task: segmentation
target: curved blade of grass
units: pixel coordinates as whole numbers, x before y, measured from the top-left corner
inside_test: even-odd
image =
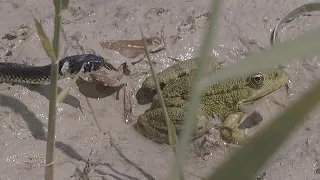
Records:
[[[70,89],[76,82],[80,76],[82,72],[80,70],[72,80],[72,82],[67,85],[67,86],[63,88],[61,92],[57,95],[57,105],[61,103],[64,100]]]
[[[43,28],[39,21],[35,18],[34,17],[35,24],[40,40],[45,51],[49,58],[51,58],[51,60],[55,62],[57,59],[55,52],[48,37],[43,29]]]
[[[152,65],[149,52],[147,47],[147,43],[142,30],[141,25],[139,25],[140,31],[141,34],[144,42],[144,46],[148,61],[150,68],[151,73],[156,86],[156,90],[159,95],[161,107],[163,111],[164,116],[166,125],[167,125],[168,130],[169,144],[172,145],[176,144],[178,142],[177,137],[176,130],[172,122],[169,117],[165,104],[159,82],[154,71],[153,65]],[[175,153],[175,150],[174,151]]]
[[[203,71],[206,67],[210,59],[208,55],[211,49],[213,41],[215,31],[215,27],[218,17],[221,0],[213,0],[211,6],[211,13],[209,19],[210,19],[209,26],[206,33],[205,39],[201,48],[201,52],[198,66],[195,76],[193,80],[193,87],[190,92],[190,99],[188,103],[188,107],[186,112],[185,112],[183,125],[182,126],[183,131],[181,133],[179,143],[176,149],[177,151],[173,168],[170,178],[172,180],[177,180],[181,174],[182,167],[186,154],[186,149],[188,149],[188,145],[191,137],[195,129],[196,118],[198,111],[198,106],[200,102],[201,89],[197,87],[205,74],[205,71]]]
[[[275,47],[262,52],[252,54],[240,61],[234,65],[232,65],[227,68],[223,68],[213,75],[208,76],[202,80],[201,87],[206,86],[209,84],[214,84],[218,82],[227,78],[234,77],[241,75],[245,73],[253,72],[259,69],[264,68],[273,67],[276,65],[285,63],[292,60],[310,56],[319,53],[320,41],[320,28],[319,28],[312,31],[310,31],[300,36],[293,40],[289,40],[279,44]]]
[[[291,21],[295,18],[303,14],[304,13],[310,13],[314,11],[319,11],[320,9],[320,1],[313,1],[315,2],[311,2],[298,6],[291,10],[280,19],[275,27],[272,32],[271,39],[270,37],[270,42],[273,47],[275,46],[278,40],[276,39],[278,34],[278,32],[282,26],[290,20]]]
[[[222,165],[217,168],[216,171],[207,178],[209,180],[228,180],[241,179],[253,179],[260,169],[279,147],[289,136],[297,126],[303,122],[309,112],[319,103],[320,99],[320,81],[315,86],[310,89],[305,95],[292,105],[288,107],[288,109],[277,118],[268,126],[264,129],[255,135],[251,141],[245,146],[240,150],[234,154]]]

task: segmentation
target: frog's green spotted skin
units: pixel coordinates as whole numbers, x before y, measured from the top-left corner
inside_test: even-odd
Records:
[[[195,138],[204,134],[208,130],[207,125],[210,121],[211,117],[219,117],[223,122],[220,130],[222,138],[228,142],[237,143],[248,138],[244,131],[238,128],[246,115],[246,113],[241,106],[254,102],[274,92],[286,84],[288,80],[287,74],[278,69],[267,69],[251,74],[247,74],[240,77],[229,79],[213,85],[206,87],[203,92],[200,107],[200,112],[197,117]],[[184,69],[182,73],[178,63],[158,74],[160,82],[165,84],[162,91],[170,118],[173,122],[178,134],[181,128],[183,115],[194,75],[195,69],[193,65],[191,70]],[[135,125],[135,129],[147,137],[159,143],[168,143],[167,129],[160,104],[158,95],[154,95],[151,107],[144,114],[140,115]],[[149,88],[153,88],[150,82],[151,77],[144,82],[143,86]],[[208,66],[209,73],[214,73],[214,62]],[[168,76],[167,72],[173,73],[175,69],[179,69],[174,76]],[[195,59],[191,59],[190,62],[183,62],[186,64],[194,64]]]
[[[160,85],[164,85],[169,83],[172,80],[174,80],[187,74],[193,71],[197,68],[197,64],[198,58],[194,58],[192,59],[186,60],[173,65],[170,67],[158,73],[157,75]],[[212,61],[207,65],[207,67],[206,71],[211,72],[216,70],[217,69],[221,68],[221,66],[222,62],[218,62],[212,57],[211,56]],[[155,88],[155,84],[152,77],[150,75],[142,84],[142,88],[152,89]]]

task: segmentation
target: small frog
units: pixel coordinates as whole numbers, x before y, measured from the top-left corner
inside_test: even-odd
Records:
[[[261,70],[252,74],[248,74],[235,78],[227,79],[216,84],[205,87],[203,92],[201,101],[199,106],[200,112],[197,117],[196,130],[194,134],[194,139],[202,136],[208,129],[208,124],[212,119],[216,117],[222,120],[222,124],[219,128],[222,137],[226,142],[238,144],[247,139],[249,135],[242,129],[237,128],[248,114],[244,109],[244,105],[251,104],[259,100],[276,91],[287,83],[288,79],[288,75],[279,69],[275,68]],[[192,80],[195,74],[195,70],[197,67],[197,59],[190,59],[174,65],[157,74],[159,81],[162,86],[162,91],[169,116],[175,126],[178,136],[181,128],[183,118],[189,96],[189,92],[192,85]],[[159,143],[168,143],[168,136],[167,127],[163,116],[158,94],[156,94],[153,98],[151,107],[143,114],[139,116],[137,121],[134,126],[136,130],[145,136]],[[220,69],[219,63],[213,59],[206,69],[206,74],[213,74],[216,70]],[[154,88],[154,84],[152,77],[148,77],[143,83],[141,87],[150,89]]]

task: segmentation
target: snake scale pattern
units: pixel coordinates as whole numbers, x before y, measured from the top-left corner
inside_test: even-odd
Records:
[[[40,84],[46,84],[50,83],[51,64],[43,66],[34,66],[30,65],[13,63],[5,62],[0,62],[0,83],[17,83]],[[59,66],[58,79],[61,79],[69,77],[74,77],[80,70],[84,73],[95,71],[101,68],[105,63],[104,58],[96,55],[90,54],[84,54],[80,55],[68,56],[59,61]]]

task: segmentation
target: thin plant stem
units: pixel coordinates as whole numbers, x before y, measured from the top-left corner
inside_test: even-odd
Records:
[[[152,65],[149,52],[147,47],[147,43],[142,30],[141,26],[139,26],[141,35],[142,35],[144,43],[144,46],[146,53],[152,76],[155,83],[157,94],[158,92],[161,108],[162,108],[165,121],[166,124],[168,128],[168,130],[169,144],[172,145],[176,144],[178,142],[177,137],[176,131],[174,126],[172,122],[169,117],[167,109],[165,105],[165,103],[160,86]]]
[[[165,103],[160,86],[160,85],[153,67],[150,56],[147,46],[147,43],[142,30],[141,25],[138,27],[140,28],[140,32],[142,36],[144,42],[144,46],[146,54],[150,68],[151,73],[154,81],[155,82],[156,90],[159,96],[159,99],[163,114],[168,131],[169,143],[172,146],[174,154],[176,155],[177,153],[176,145],[178,142],[177,134],[176,131],[175,127],[170,119]],[[180,169],[180,175],[179,179],[183,180],[184,178],[182,169]]]
[[[45,178],[45,180],[53,180],[54,168],[54,159],[55,137],[55,124],[57,112],[57,85],[58,81],[59,59],[58,61],[59,53],[60,32],[61,26],[61,15],[60,15],[62,4],[62,0],[58,0],[60,4],[55,6],[55,11],[54,26],[55,24],[54,31],[53,46],[55,54],[56,58],[58,59],[52,60],[51,66],[50,91],[49,113],[48,124],[48,133],[47,140],[46,157]]]
[[[214,27],[216,26],[216,22],[218,18],[220,3],[221,5],[221,0],[213,0],[211,6],[211,12],[209,26],[207,30],[203,44],[201,48],[201,51],[198,67],[196,71],[195,76],[193,80],[193,87],[190,92],[190,98],[187,109],[185,113],[183,126],[182,128],[183,130],[180,137],[179,143],[177,147],[177,152],[175,157],[175,161],[173,165],[173,169],[171,173],[170,180],[178,180],[181,174],[182,166],[186,156],[186,150],[188,147],[189,142],[193,132],[194,132],[195,123],[196,123],[195,119],[199,110],[198,106],[200,102],[200,96],[202,92],[203,87],[199,87],[200,80],[205,76],[205,69],[210,59],[207,54],[209,53],[211,48],[215,31]]]

